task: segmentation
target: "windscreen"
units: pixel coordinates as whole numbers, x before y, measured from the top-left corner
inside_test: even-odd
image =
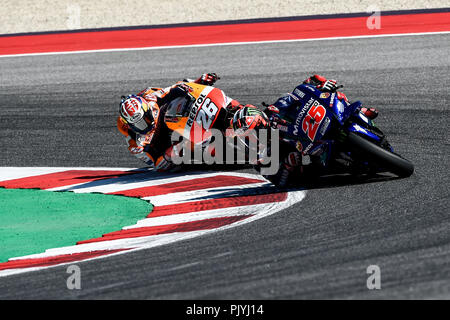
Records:
[[[173,121],[173,120],[177,121],[179,117],[187,117],[189,114],[192,105],[194,101],[192,97],[188,95],[183,95],[185,96],[178,97],[169,102],[165,117],[166,117],[166,121]]]

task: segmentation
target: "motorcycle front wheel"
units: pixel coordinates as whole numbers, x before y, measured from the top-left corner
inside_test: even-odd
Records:
[[[414,171],[414,165],[409,161],[397,154],[389,151],[377,145],[354,133],[349,133],[347,140],[352,149],[358,153],[358,155],[370,162],[374,162],[382,167],[388,171],[393,173],[400,177],[408,177],[412,175]]]

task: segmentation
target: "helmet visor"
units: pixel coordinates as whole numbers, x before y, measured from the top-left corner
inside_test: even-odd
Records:
[[[146,122],[143,118],[142,115],[139,119],[135,120],[131,123],[131,125],[140,130],[146,130],[148,126]]]
[[[130,123],[129,121],[129,125],[136,131],[142,133],[146,133],[150,131],[155,128],[154,122],[152,117],[150,120],[148,115],[144,115],[146,116],[142,116]]]

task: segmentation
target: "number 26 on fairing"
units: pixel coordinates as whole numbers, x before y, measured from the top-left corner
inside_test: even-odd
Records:
[[[219,109],[218,108],[209,98],[206,98],[204,104],[203,102],[202,108],[198,111],[196,119],[197,123],[201,123],[204,129],[209,129],[213,121],[214,120]]]
[[[317,102],[313,104],[304,118],[302,124],[302,128],[305,134],[307,134],[308,138],[312,141],[314,141],[317,131],[320,125],[326,114],[326,112],[325,108],[316,101]]]

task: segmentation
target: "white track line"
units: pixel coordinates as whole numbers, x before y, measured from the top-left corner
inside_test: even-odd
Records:
[[[150,202],[152,205],[157,206],[169,205],[178,204],[195,201],[206,200],[217,198],[224,193],[229,192],[241,190],[249,188],[255,188],[260,187],[260,188],[270,185],[266,182],[262,183],[257,183],[241,185],[237,185],[222,187],[216,187],[205,189],[182,192],[173,193],[169,194],[165,194],[157,196],[144,197],[140,199],[151,201]]]
[[[279,205],[276,203],[265,203],[263,204],[259,204],[248,206],[240,206],[200,211],[155,217],[154,218],[150,217],[138,221],[135,225],[124,227],[123,230],[127,230],[136,228],[156,226],[175,224],[204,220],[214,218],[248,215],[253,215],[257,212],[261,212],[265,209],[269,209],[270,207]]]
[[[183,181],[187,178],[194,179],[212,177],[218,174],[211,173],[207,173],[185,174],[181,176],[176,176],[168,174],[158,173],[151,176],[144,173],[117,178],[105,179],[91,182],[91,184],[97,183],[99,186],[85,187],[78,187],[81,185],[86,185],[87,183],[78,184],[54,188],[46,189],[49,191],[72,191],[76,193],[90,193],[94,192],[107,193],[117,192],[140,188],[155,186]]]
[[[103,171],[101,170],[110,171],[122,171],[137,170],[141,170],[145,173],[146,168],[141,169],[129,168],[116,168],[100,167],[96,168],[92,167],[74,167],[76,168],[68,167],[0,167],[0,181],[4,181],[25,178],[47,174],[56,173],[71,170],[82,170]]]
[[[0,58],[17,57],[39,56],[52,55],[74,54],[93,53],[121,52],[126,51],[136,51],[151,50],[170,49],[189,48],[204,47],[219,46],[242,45],[260,44],[281,43],[300,42],[315,41],[332,40],[355,39],[377,38],[388,37],[413,36],[448,34],[450,33],[450,31],[441,31],[439,32],[430,32],[412,33],[390,34],[372,35],[352,36],[336,37],[318,38],[300,39],[278,40],[239,42],[215,43],[205,44],[185,45],[163,46],[133,48],[100,49],[96,50],[65,51],[57,52],[30,53],[24,54],[20,54],[0,55]]]

